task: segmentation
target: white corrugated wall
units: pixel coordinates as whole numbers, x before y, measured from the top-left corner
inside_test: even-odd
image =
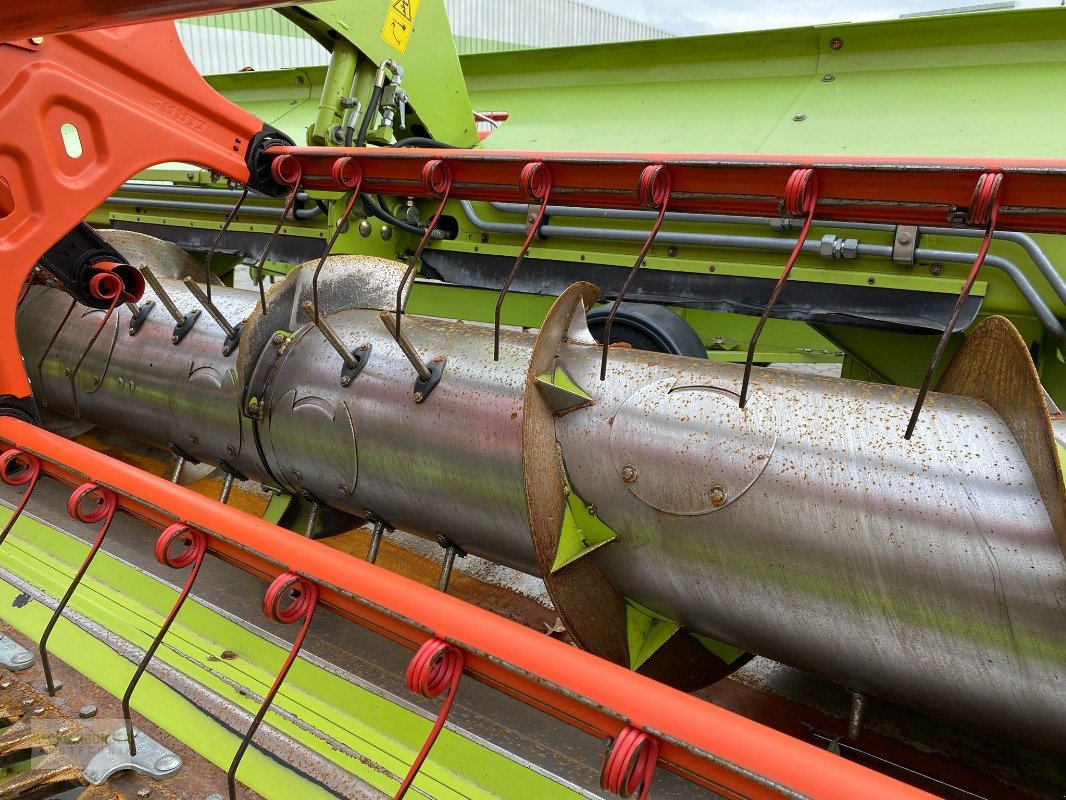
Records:
[[[665,31],[574,0],[444,0],[459,54],[539,47],[565,46],[669,37]],[[328,53],[287,20],[271,10],[254,10],[178,22],[179,34],[195,65],[204,74],[235,72],[245,68],[263,70],[323,64],[328,62]]]

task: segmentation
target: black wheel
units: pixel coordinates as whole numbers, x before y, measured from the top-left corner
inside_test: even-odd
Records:
[[[698,335],[690,325],[676,313],[664,306],[623,302],[619,307],[612,324],[611,344],[623,343],[642,350],[675,354],[698,358],[706,358],[706,348]],[[590,331],[597,340],[602,342],[606,321],[611,309],[609,305],[598,307],[589,312],[587,319]]]

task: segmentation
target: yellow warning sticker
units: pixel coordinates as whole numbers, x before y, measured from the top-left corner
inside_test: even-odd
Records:
[[[419,6],[420,0],[390,0],[389,7],[384,26],[381,33],[381,38],[401,54],[405,53]]]

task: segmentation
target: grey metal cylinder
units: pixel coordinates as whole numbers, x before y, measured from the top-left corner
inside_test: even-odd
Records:
[[[628,350],[612,350],[606,382],[598,380],[599,347],[564,341],[555,364],[592,397],[592,404],[557,417],[554,430],[572,489],[620,539],[588,555],[624,596],[697,634],[819,673],[851,688],[1058,747],[1066,738],[1066,565],[1033,475],[1009,428],[991,408],[975,400],[931,392],[912,441],[901,438],[915,393],[906,389],[756,368],[750,402],[739,410],[740,366]],[[178,346],[170,344],[171,321],[159,310],[133,338],[120,320],[109,345],[98,343],[71,387],[63,366],[76,359],[99,318],[79,308],[51,341],[69,301],[57,291],[34,290],[19,315],[19,339],[36,396],[47,406],[153,442],[186,441],[197,459],[235,460],[245,475],[276,479],[327,504],[430,536],[443,535],[463,549],[531,573],[537,572],[523,487],[522,400],[534,336],[504,331],[500,361],[493,361],[492,328],[427,318],[405,317],[403,328],[425,360],[446,357],[443,380],[422,404],[413,402],[414,371],[373,310],[329,314],[328,322],[347,346],[370,354],[357,378],[343,386],[341,358],[317,329],[305,323],[260,356],[271,360],[256,450],[249,420],[241,417],[220,330],[207,318]],[[255,294],[215,290],[234,321],[255,306]]]

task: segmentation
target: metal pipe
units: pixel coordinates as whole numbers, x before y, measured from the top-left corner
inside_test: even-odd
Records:
[[[594,393],[593,404],[555,419],[545,434],[560,448],[572,491],[620,538],[589,555],[616,590],[695,633],[816,672],[857,690],[1045,741],[1066,741],[1066,697],[1058,690],[1066,670],[1066,622],[1057,606],[1066,591],[1066,568],[1032,472],[1003,420],[983,402],[931,392],[923,428],[909,444],[901,439],[912,392],[902,388],[757,369],[746,411],[736,409],[739,366],[622,349],[616,354],[608,381],[599,382],[596,347],[564,342],[556,362],[576,385]],[[242,426],[216,330],[193,331],[197,380],[189,376],[189,356],[173,357],[168,319],[149,318],[139,335],[116,340],[102,386],[91,392],[62,379],[63,362],[91,333],[92,320],[74,314],[49,350],[50,334],[33,320],[61,316],[70,301],[59,291],[34,286],[17,323],[26,365],[41,364],[32,384],[52,408],[156,442],[198,436],[195,458],[239,463],[243,475],[273,475],[290,491],[305,491],[324,504],[434,538],[441,533],[465,552],[538,574],[523,483],[525,395],[534,336],[518,331],[503,331],[500,362],[492,360],[492,329],[418,317],[419,332],[448,356],[449,372],[425,405],[410,404],[410,368],[370,309],[329,314],[329,322],[344,338],[369,342],[374,351],[355,393],[338,386],[334,350],[307,325],[297,329],[281,353],[270,347],[242,358],[273,360],[261,402],[262,464]],[[226,289],[219,301],[254,308],[255,293]],[[121,375],[149,383],[149,391],[131,395],[116,381]]]
[[[790,252],[795,245],[795,239],[771,237],[683,232],[661,232],[656,236],[655,243],[779,252]],[[1066,347],[1066,330],[1019,267],[1002,256],[988,255],[984,264],[1007,274],[1060,347]],[[618,229],[549,225],[541,227],[541,236],[546,239],[554,237],[611,241],[643,242],[647,235],[643,232]],[[528,232],[523,224],[492,222],[479,217],[469,201],[459,201],[474,226],[487,232],[523,236]],[[919,248],[916,252],[917,258],[964,264],[972,263],[975,254],[962,251],[948,251]],[[885,245],[869,245],[859,244],[857,255],[891,259],[892,247]],[[817,255],[820,250],[820,242],[809,240],[804,243],[802,252]],[[1047,265],[1053,273],[1054,268],[1048,260]],[[646,214],[651,212],[624,212]]]
[[[1047,281],[1060,301],[1066,304],[1066,281],[1057,270],[1041,247],[1029,234],[1013,231],[996,231],[992,237],[996,240],[1015,243],[1023,249]],[[790,231],[799,221],[787,217],[743,216],[668,212],[665,216],[666,221],[707,224],[728,224],[779,227],[783,231]],[[656,219],[656,212],[616,209],[595,209],[573,206],[548,206],[547,215],[580,218],[647,221]],[[831,228],[883,232],[893,232],[897,226],[888,224],[862,223],[816,219],[811,226],[818,228]],[[918,229],[920,234],[980,239],[985,233],[980,229],[922,226]],[[491,202],[489,206],[500,212],[528,216],[528,207],[515,203]],[[1019,269],[1018,274],[1025,275]]]
[[[129,198],[113,196],[106,202],[113,205],[185,211],[215,213],[228,213],[230,209],[219,203],[143,198]],[[241,214],[260,216],[277,217],[280,207],[249,205],[244,205],[241,209]],[[292,213],[294,219],[301,220],[311,219],[322,214],[322,210],[316,206],[310,209],[301,209],[294,206]]]

